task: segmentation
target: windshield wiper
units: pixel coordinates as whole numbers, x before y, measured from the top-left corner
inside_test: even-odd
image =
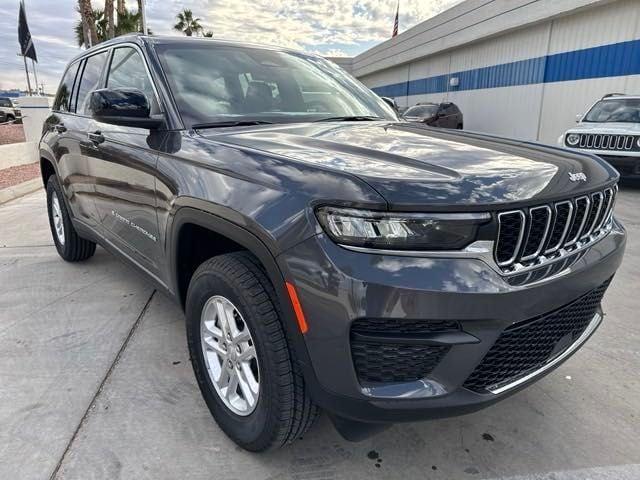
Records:
[[[269,124],[273,124],[273,122],[266,121],[260,120],[236,120],[232,121],[225,121],[205,123],[193,124],[191,128],[196,129],[219,128],[226,127],[247,126]]]
[[[341,121],[367,121],[384,120],[384,118],[375,116],[361,116],[355,115],[353,116],[341,116],[325,118],[319,120],[315,120],[315,122],[320,122]]]

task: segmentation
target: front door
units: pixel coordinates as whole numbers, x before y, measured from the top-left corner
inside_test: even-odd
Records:
[[[150,131],[144,128],[124,127],[94,121],[91,133],[99,153],[99,160],[92,165],[92,174],[96,180],[95,205],[106,235],[112,243],[150,272],[157,276],[159,272],[157,260],[162,254],[157,224],[155,178],[158,154],[149,144]],[[132,46],[114,48],[106,80],[106,88],[135,88],[145,93],[152,107],[152,114],[159,111],[158,102],[141,53]]]

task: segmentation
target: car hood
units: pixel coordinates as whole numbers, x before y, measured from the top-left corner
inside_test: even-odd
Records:
[[[331,123],[294,124],[201,131],[203,136],[218,142],[270,153],[323,169],[357,176],[382,195],[392,210],[456,209],[463,210],[480,210],[489,205],[501,207],[568,197],[596,188],[617,178],[615,170],[593,156],[560,149],[478,134],[425,127],[417,124],[378,122],[342,122]],[[569,173],[584,173],[588,181],[572,181]]]
[[[640,123],[616,122],[598,123],[584,122],[578,124],[567,131],[567,133],[592,133],[615,134],[636,135],[640,135]]]

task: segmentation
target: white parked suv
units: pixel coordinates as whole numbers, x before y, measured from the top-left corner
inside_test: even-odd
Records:
[[[595,154],[607,161],[625,177],[640,177],[640,95],[608,94],[594,104],[584,116],[578,116],[576,126],[570,129],[558,139],[559,146]]]
[[[21,119],[21,111],[16,106],[13,102],[11,98],[5,97],[0,97],[0,123],[20,121]]]

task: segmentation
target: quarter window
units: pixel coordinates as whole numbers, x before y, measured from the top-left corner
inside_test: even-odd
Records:
[[[53,110],[66,112],[70,111],[71,100],[72,92],[77,71],[78,71],[79,62],[76,62],[68,68],[62,80],[53,106]]]
[[[115,49],[110,67],[107,84],[107,88],[133,88],[142,91],[146,96],[151,106],[155,106],[155,94],[152,85],[141,56],[136,50],[130,47],[124,47]]]
[[[88,114],[88,108],[90,95],[89,93],[99,88],[103,69],[108,54],[106,51],[92,56],[86,60],[78,91],[76,105],[77,113],[83,115]]]

